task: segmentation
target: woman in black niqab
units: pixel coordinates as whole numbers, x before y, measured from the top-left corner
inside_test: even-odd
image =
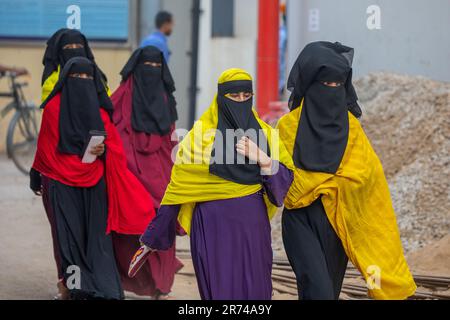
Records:
[[[112,103],[108,96],[102,81],[102,76],[100,71],[94,63],[86,58],[78,57],[69,60],[64,67],[61,73],[58,81],[53,90],[41,106],[42,108],[59,92],[61,92],[61,99],[59,119],[59,130],[60,135],[58,147],[59,151],[69,154],[76,154],[82,157],[85,150],[84,150],[90,136],[89,133],[91,130],[104,131],[103,123],[100,114],[100,108],[105,109],[108,113],[112,114],[113,108]],[[83,78],[79,75],[85,75]]]
[[[261,133],[262,129],[253,112],[253,85],[251,80],[237,80],[219,84],[217,97],[218,111],[217,131],[221,132],[222,140],[215,140],[211,156],[214,161],[209,167],[209,172],[224,179],[238,183],[248,185],[262,183],[262,179],[260,167],[257,163],[250,163],[248,159],[241,155],[236,150],[236,143],[245,135],[256,144],[261,149],[270,157],[270,152],[266,137]],[[251,94],[250,98],[243,101],[237,101],[230,98],[229,94],[244,93]],[[231,135],[227,134],[227,131],[235,133]]]
[[[58,69],[58,65],[62,69],[69,60],[74,57],[85,57],[94,62],[94,57],[86,38],[80,31],[71,29],[63,28],[54,33],[51,38],[47,42],[47,47],[43,59],[44,70],[41,84],[43,84],[48,77],[55,71]]]
[[[357,96],[352,83],[352,63],[354,50],[339,43],[321,41],[308,44],[300,54],[291,71],[288,81],[288,89],[292,92],[289,102],[291,110],[297,109],[303,100],[301,116],[297,131],[293,157],[294,163],[297,167],[305,170],[329,173],[336,173],[346,149],[348,137],[348,110],[358,118],[363,114],[357,102]]]
[[[127,166],[145,187],[152,196],[154,209],[159,208],[165,190],[169,182],[173,163],[171,155],[173,149],[177,143],[175,132],[175,123],[177,119],[176,102],[173,94],[175,90],[174,81],[162,53],[158,48],[151,46],[136,49],[121,71],[122,82],[111,97],[114,107],[114,123],[120,134],[127,155]],[[139,236],[114,233],[113,238],[117,263],[123,282],[124,289],[139,295],[148,296],[158,299],[166,299],[171,291],[175,273],[182,267],[182,263],[175,257],[175,242],[167,252],[161,253],[155,253],[149,256],[146,264],[151,267],[142,268],[139,274],[131,280],[128,275],[128,268],[134,252],[140,248]]]
[[[305,170],[335,174],[340,166],[348,142],[349,130],[349,111],[359,119],[362,113],[357,102],[357,96],[352,84],[352,63],[354,50],[339,43],[321,41],[308,44],[300,54],[291,71],[288,81],[288,89],[292,92],[289,103],[291,111],[302,106],[300,118],[297,129],[293,153],[293,160],[296,167]],[[308,206],[295,209],[284,208],[282,219],[283,243],[292,268],[296,275],[299,299],[338,300],[340,293],[348,260],[340,239],[329,221],[320,196]]]
[[[151,46],[146,46],[135,51],[121,71],[122,81],[126,81],[131,75],[133,76],[132,111],[131,121],[132,127],[135,131],[150,134],[166,135],[170,132],[172,124],[178,119],[176,108],[176,102],[173,93],[175,90],[174,82],[168,67],[161,51],[155,47]]]

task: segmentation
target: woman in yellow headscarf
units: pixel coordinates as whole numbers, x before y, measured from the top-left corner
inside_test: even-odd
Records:
[[[274,130],[260,119],[252,107],[252,78],[246,71],[239,69],[229,69],[219,77],[218,93],[210,106],[180,144],[171,178],[157,215],[141,238],[146,247],[156,251],[169,249],[175,238],[177,217],[180,225],[190,235],[192,258],[202,299],[271,299],[272,294],[271,273],[272,259],[270,219],[281,205],[292,180],[292,162]],[[136,268],[139,254],[129,268]]]
[[[416,286],[405,260],[388,188],[381,164],[357,118],[362,115],[352,83],[352,69],[353,49],[337,43],[315,42],[306,46],[295,63],[288,80],[288,87],[292,92],[290,102],[291,112],[280,119],[278,126],[281,139],[291,155],[295,164],[294,181],[286,197],[282,220],[283,240],[288,257],[297,278],[299,299],[338,299],[348,259],[358,268],[366,280],[370,296],[377,299],[404,299],[413,294]]]

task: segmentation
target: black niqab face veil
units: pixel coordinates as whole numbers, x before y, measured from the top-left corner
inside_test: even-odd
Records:
[[[248,159],[236,152],[236,144],[245,134],[253,141],[264,151],[270,156],[270,152],[266,138],[262,131],[261,127],[255,117],[252,110],[253,102],[252,98],[242,102],[236,102],[225,96],[230,93],[247,92],[253,92],[252,87],[252,81],[248,80],[239,80],[222,83],[218,85],[218,93],[217,97],[218,111],[218,116],[217,131],[211,155],[212,162],[209,167],[209,172],[226,180],[246,185],[257,184],[262,182],[259,165],[255,163],[249,163]],[[216,138],[219,131],[223,139]]]
[[[135,51],[121,72],[123,82],[133,75],[132,110],[131,124],[133,129],[138,132],[144,132],[148,134],[152,134],[165,135],[169,133],[172,125],[178,118],[176,108],[176,102],[173,93],[175,90],[174,82],[161,51],[155,47],[151,46],[146,46]],[[153,66],[150,64],[160,64],[161,66]]]
[[[112,103],[108,96],[102,80],[101,73],[96,64],[85,58],[79,57],[70,59],[66,64],[61,73],[58,81],[49,97],[44,101],[41,107],[42,108],[59,92],[61,92],[61,96],[59,118],[59,136],[58,150],[63,153],[82,156],[90,135],[90,130],[104,131],[104,127],[100,112],[100,108],[104,109],[111,115],[113,108]],[[87,74],[89,78],[72,77],[73,74]]]
[[[41,84],[43,84],[48,77],[55,71],[56,71],[59,65],[62,69],[67,62],[72,58],[77,57],[85,57],[94,62],[94,57],[86,38],[80,31],[72,29],[63,28],[54,33],[47,42],[47,46],[43,60],[44,70]],[[83,46],[79,48],[64,49],[64,46],[69,44],[77,44]],[[104,80],[106,79],[103,74]]]
[[[59,56],[60,54],[60,60],[63,65],[68,62],[71,58],[76,57],[86,57],[86,59],[88,55],[87,46],[87,42],[84,36],[79,32],[75,30],[69,30],[69,31],[61,35],[59,47],[60,47]],[[76,48],[63,48],[67,45],[74,45],[74,44],[80,46]]]
[[[357,102],[357,96],[352,84],[352,63],[354,50],[339,43],[323,42],[315,42],[307,45],[300,54],[291,71],[288,81],[288,88],[292,93],[290,99],[290,107],[292,111],[301,105],[302,98],[303,102],[300,121],[297,130],[293,156],[293,160],[296,167],[307,170],[334,174],[338,169],[347,146],[349,129],[348,111],[359,118],[361,114],[361,110]],[[337,83],[337,86],[331,86],[326,83]]]

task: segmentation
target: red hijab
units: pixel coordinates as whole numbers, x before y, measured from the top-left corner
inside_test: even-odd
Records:
[[[59,150],[58,145],[60,137],[59,127],[61,102],[61,93],[59,92],[46,102],[43,114],[41,129],[39,134],[37,150],[33,168],[49,178],[70,186],[84,188],[96,185],[103,176],[106,180],[108,199],[108,214],[107,233],[113,231],[124,234],[141,235],[155,215],[152,198],[141,183],[127,168],[127,162],[121,139],[117,130],[111,121],[108,112],[102,108],[97,108],[107,134],[105,142],[106,148],[106,155],[105,160],[99,159],[90,164],[83,164],[79,155],[66,153]]]

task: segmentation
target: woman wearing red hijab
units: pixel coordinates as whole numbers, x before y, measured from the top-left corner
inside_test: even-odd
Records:
[[[127,169],[126,158],[120,137],[110,118],[113,108],[102,81],[101,72],[92,61],[82,57],[69,59],[65,65],[53,90],[42,105],[44,109],[42,122],[33,169],[48,178],[48,192],[52,211],[54,216],[61,260],[61,272],[72,299],[123,299],[123,292],[119,274],[116,266],[111,233],[140,235],[154,216],[151,196],[131,172]],[[93,132],[104,132],[106,139],[104,143],[94,146],[92,150],[85,150]],[[81,160],[87,151],[97,156],[91,164]],[[31,183],[32,190],[40,190],[41,185]]]
[[[170,179],[173,162],[171,158],[172,150],[177,145],[176,137],[172,138],[177,118],[176,103],[173,93],[175,89],[174,82],[162,53],[157,47],[147,46],[135,51],[121,71],[122,83],[111,97],[114,107],[113,120],[121,136],[127,157],[128,168],[132,171],[150,193],[154,201],[153,204],[156,209],[160,207],[160,203]],[[155,253],[149,256],[148,261],[137,276],[133,279],[128,278],[128,266],[133,254],[140,246],[139,237],[113,235],[114,245],[117,255],[125,259],[118,261],[119,270],[125,290],[134,292],[139,295],[147,295],[159,299],[167,299],[174,281],[174,275],[183,265],[175,256],[175,244],[167,251]]]
[[[63,28],[57,31],[48,39],[46,48],[43,59],[44,70],[42,76],[42,94],[41,101],[45,101],[58,81],[60,72],[71,58],[78,57],[84,57],[95,62],[94,56],[87,40],[85,36],[78,30]],[[69,298],[68,292],[62,282],[63,276],[61,273],[61,259],[59,252],[54,215],[51,208],[48,192],[48,179],[34,170],[30,170],[30,177],[33,184],[35,184],[36,195],[41,196],[50,225],[52,237],[54,256],[58,273],[58,281],[57,285],[59,293],[54,298],[60,300],[64,300]],[[102,73],[102,80],[109,94],[106,76]]]

